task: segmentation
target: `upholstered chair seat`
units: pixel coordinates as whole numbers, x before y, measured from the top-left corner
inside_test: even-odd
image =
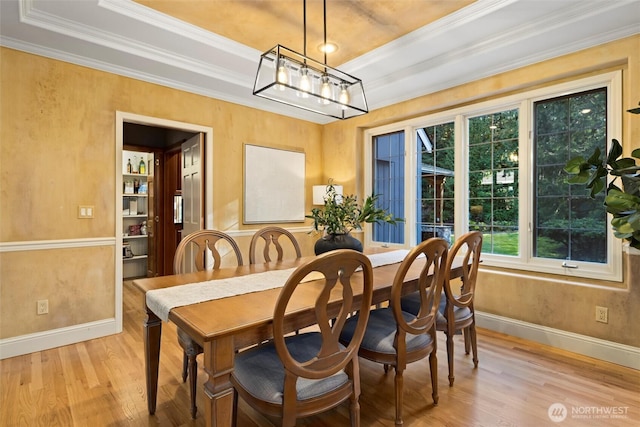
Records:
[[[236,356],[234,372],[235,379],[241,386],[255,397],[263,401],[278,404],[283,401],[285,369],[272,341],[254,350],[242,352]],[[346,384],[349,378],[343,370],[329,377],[318,379],[299,378],[296,384],[297,400],[301,401],[315,398],[339,389]],[[322,337],[320,333],[306,333],[288,337],[284,340],[288,349],[294,359],[301,363],[308,361],[317,355],[322,345]]]
[[[378,353],[388,354],[395,359],[396,351],[394,347],[394,340],[397,327],[395,323],[393,311],[388,307],[370,311],[369,321],[366,333],[360,346],[361,349]],[[426,334],[420,334],[418,335],[406,334],[406,341],[407,351],[411,353],[420,348],[425,348],[430,345],[432,340],[430,335]],[[350,341],[355,327],[358,315],[357,314],[348,320],[341,336],[341,341]],[[409,313],[403,312],[402,314],[406,321],[409,322],[416,317]]]

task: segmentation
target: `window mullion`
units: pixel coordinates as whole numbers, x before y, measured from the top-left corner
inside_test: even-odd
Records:
[[[519,259],[523,262],[527,263],[531,261],[533,253],[532,243],[533,235],[533,185],[534,175],[531,170],[533,155],[533,150],[532,137],[533,133],[532,126],[533,120],[530,106],[531,102],[525,99],[519,105],[519,115],[520,119],[519,126],[519,154],[520,160],[518,165],[518,169],[520,174],[519,187],[519,194],[520,198],[519,209],[519,228],[521,238],[519,244]]]
[[[469,172],[468,161],[468,130],[466,117],[462,115],[457,115],[454,120],[455,126],[455,164],[454,171],[461,171],[455,174],[455,223],[454,236],[460,236],[469,230],[468,216],[469,207],[468,198],[468,176]]]
[[[417,169],[418,162],[416,144],[417,146],[416,130],[408,126],[404,128],[405,134],[405,150],[404,155],[406,166],[406,172],[404,177],[405,189],[405,210],[406,214],[405,223],[406,223],[404,237],[405,244],[411,247],[417,245],[416,232],[416,225],[417,220],[416,216],[417,206],[416,198],[417,190],[417,186],[414,179],[414,174]]]

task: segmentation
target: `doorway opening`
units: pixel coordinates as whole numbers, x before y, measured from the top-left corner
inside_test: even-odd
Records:
[[[178,218],[176,202],[183,197],[184,146],[193,147],[192,140],[200,141],[200,152],[197,181],[200,185],[196,193],[188,189],[190,203],[195,200],[198,220],[196,227],[212,229],[213,207],[213,130],[209,127],[123,112],[116,112],[116,198],[115,239],[116,317],[118,324],[122,325],[122,281],[129,273],[139,276],[155,276],[173,274],[173,255],[182,233],[182,218]],[[153,160],[146,163],[145,174],[127,174],[129,159],[140,152],[138,159]],[[135,199],[134,208],[138,205],[137,199],[146,204],[146,210],[141,208],[135,213],[140,223],[134,225],[131,232],[129,223],[124,220],[125,207],[131,215],[131,201]],[[131,250],[131,241],[147,245],[147,256],[128,261],[125,256],[135,256]],[[125,181],[146,183],[145,193],[126,194]],[[124,263],[144,262],[142,270],[137,270]],[[146,237],[139,236],[137,225],[146,232]],[[189,218],[195,215],[192,211],[187,215],[186,208],[183,216]],[[127,153],[127,158],[123,158],[123,152]],[[189,227],[194,228],[193,220]],[[124,253],[128,246],[130,251]]]

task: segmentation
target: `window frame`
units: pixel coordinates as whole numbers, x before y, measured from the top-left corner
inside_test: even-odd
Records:
[[[622,282],[622,241],[616,238],[610,225],[611,214],[607,214],[607,263],[597,263],[574,261],[567,262],[574,268],[565,267],[563,260],[533,257],[533,225],[534,217],[533,170],[534,148],[533,144],[534,102],[568,94],[606,87],[607,91],[607,151],[613,139],[621,139],[622,129],[622,71],[618,70],[548,86],[415,118],[366,130],[364,134],[364,179],[365,195],[372,192],[373,142],[375,136],[392,132],[403,131],[405,135],[405,170],[410,172],[405,173],[405,194],[410,196],[405,199],[406,224],[403,244],[391,244],[373,241],[371,224],[365,224],[365,244],[407,248],[417,244],[417,238],[415,234],[416,184],[413,180],[418,160],[415,155],[416,133],[417,129],[453,121],[455,128],[455,215],[454,236],[460,236],[469,229],[468,212],[468,146],[467,123],[469,118],[515,108],[519,109],[519,167],[519,214],[518,225],[520,232],[518,256],[483,253],[483,265],[559,275],[567,277],[578,277]]]

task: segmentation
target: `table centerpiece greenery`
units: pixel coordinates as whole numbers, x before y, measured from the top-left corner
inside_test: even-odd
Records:
[[[333,249],[348,247],[352,243],[352,249],[362,251],[362,244],[350,235],[351,230],[362,229],[362,223],[388,223],[394,225],[404,220],[395,217],[384,209],[375,206],[380,195],[373,194],[365,199],[361,206],[355,195],[342,195],[337,193],[333,184],[328,183],[323,207],[311,209],[311,214],[305,216],[314,220],[312,233],[321,231],[325,234],[316,244],[316,254],[323,253],[318,251],[318,246],[324,243],[331,243],[338,245]]]

